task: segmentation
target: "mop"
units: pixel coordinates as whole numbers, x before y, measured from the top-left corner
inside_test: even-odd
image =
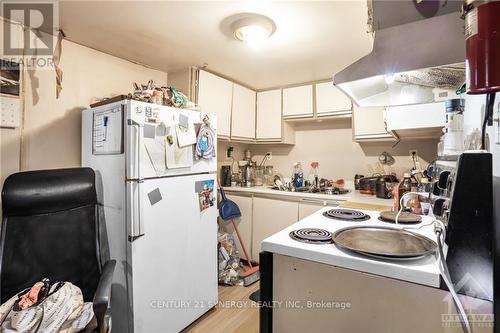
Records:
[[[240,273],[240,275],[242,278],[244,286],[249,286],[260,279],[259,265],[253,265],[242,239],[234,219],[240,217],[241,217],[241,212],[237,204],[227,198],[222,187],[219,188],[221,199],[219,206],[219,213],[220,217],[224,220],[230,220],[235,230],[245,256],[247,262],[249,266],[248,269]]]

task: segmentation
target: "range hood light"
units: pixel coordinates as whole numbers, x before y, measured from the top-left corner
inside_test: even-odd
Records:
[[[384,77],[386,84],[391,84],[395,81],[395,77],[394,73],[389,73],[391,74],[385,74]]]

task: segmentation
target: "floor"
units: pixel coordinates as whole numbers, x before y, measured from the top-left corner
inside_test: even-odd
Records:
[[[249,299],[251,293],[259,289],[259,281],[248,287],[234,286],[219,286],[219,302],[215,309],[213,309],[200,318],[184,330],[183,333],[209,333],[211,332],[218,333],[222,332],[229,333],[233,332],[238,333],[250,333],[259,331],[259,310],[257,304]]]

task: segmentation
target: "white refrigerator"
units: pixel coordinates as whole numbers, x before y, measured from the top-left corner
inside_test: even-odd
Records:
[[[218,301],[217,282],[217,206],[216,117],[202,112],[173,108],[128,100],[123,100],[82,111],[82,165],[95,169],[101,217],[105,222],[101,227],[101,241],[102,255],[117,260],[113,286],[111,307],[113,332],[126,333],[178,332],[194,321],[215,305]]]

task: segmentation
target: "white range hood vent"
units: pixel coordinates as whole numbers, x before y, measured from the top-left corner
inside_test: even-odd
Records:
[[[334,75],[334,84],[348,95],[358,106],[387,106],[428,103],[456,98],[455,90],[462,86],[465,81],[465,47],[464,24],[459,12],[450,13],[374,31],[374,43],[372,52],[352,64],[343,70]],[[399,15],[396,11],[390,15]]]

